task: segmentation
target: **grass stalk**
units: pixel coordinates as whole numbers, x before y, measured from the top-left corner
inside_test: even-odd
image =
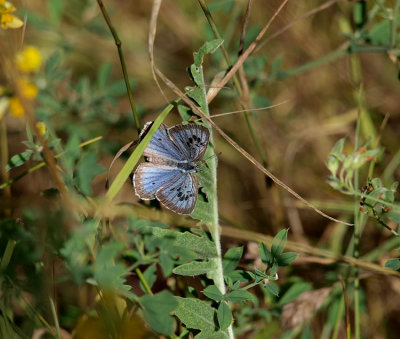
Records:
[[[140,133],[140,122],[137,113],[136,107],[133,96],[131,88],[129,83],[129,79],[125,62],[125,60],[122,48],[122,43],[112,23],[105,7],[102,0],[97,0],[99,6],[105,20],[113,36],[118,52],[121,66],[123,73],[124,80],[126,87],[130,104],[132,110],[133,116],[138,134]]]
[[[54,302],[52,298],[50,296],[49,299],[51,310],[54,320],[54,322],[56,330],[56,337],[59,339],[63,338],[61,336],[61,335],[59,323],[57,314]]]

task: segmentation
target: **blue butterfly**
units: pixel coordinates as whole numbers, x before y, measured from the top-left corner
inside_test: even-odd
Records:
[[[179,125],[171,127],[162,124],[153,136],[143,154],[147,158],[148,162],[140,164],[137,168],[134,175],[133,180],[136,195],[143,200],[148,200],[157,199],[166,207],[176,213],[181,214],[191,214],[196,206],[198,194],[198,181],[195,173],[199,172],[200,168],[196,163],[202,159],[206,151],[209,141],[209,131],[205,126],[195,124]],[[138,139],[143,138],[153,122],[147,122]]]

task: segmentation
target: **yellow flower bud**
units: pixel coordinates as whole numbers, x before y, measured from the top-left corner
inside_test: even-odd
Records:
[[[45,123],[41,122],[37,122],[36,125],[36,127],[40,135],[44,135],[45,134],[47,129]]]
[[[16,59],[16,63],[18,68],[23,72],[28,73],[37,70],[41,65],[42,58],[40,52],[36,47],[32,46],[26,46],[23,50],[23,51],[17,54]]]
[[[22,117],[26,114],[25,113],[24,109],[20,101],[17,97],[11,97],[9,101],[9,107],[12,115],[13,115],[16,117]]]
[[[27,78],[22,78],[18,80],[18,86],[23,96],[29,99],[32,99],[36,97],[38,93],[38,87],[34,84],[30,82]]]

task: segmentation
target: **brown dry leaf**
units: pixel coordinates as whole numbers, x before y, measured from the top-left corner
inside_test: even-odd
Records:
[[[292,329],[310,319],[314,312],[319,309],[331,290],[331,288],[322,288],[317,290],[306,292],[302,294],[294,301],[285,305],[283,308],[281,319],[281,325],[283,329]]]

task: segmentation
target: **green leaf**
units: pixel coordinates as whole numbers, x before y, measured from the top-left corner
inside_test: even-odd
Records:
[[[287,266],[291,264],[297,257],[297,254],[293,252],[285,252],[287,253],[283,253],[277,258],[278,266]]]
[[[287,232],[289,232],[285,229],[283,229],[275,236],[272,242],[271,251],[271,253],[274,258],[278,258],[281,253],[283,252],[287,238]]]
[[[234,271],[242,256],[243,252],[243,247],[237,247],[235,248],[231,248],[226,252],[222,261],[224,275],[228,274],[233,271]]]
[[[223,298],[223,296],[218,287],[214,285],[210,285],[203,290],[203,294],[207,296],[208,298],[218,302],[222,300]]]
[[[162,251],[159,256],[159,263],[163,271],[164,277],[167,277],[171,275],[174,267],[174,261],[169,255],[169,254]]]
[[[74,281],[78,284],[82,284],[91,270],[89,263],[89,259],[93,251],[97,229],[97,222],[94,220],[90,220],[74,229],[72,235],[60,251],[61,255],[65,258],[66,265],[71,274]]]
[[[83,155],[77,166],[77,182],[80,189],[83,194],[88,195],[92,194],[91,184],[95,176],[105,171],[105,168],[101,167],[97,162],[98,157],[96,153],[92,152],[88,152]]]
[[[150,289],[151,289],[153,285],[157,278],[156,271],[157,271],[156,266],[155,264],[151,265],[143,272],[143,275]],[[140,288],[145,292],[147,292],[146,288],[144,286],[140,280]]]
[[[155,331],[162,334],[169,336],[173,334],[174,326],[174,318],[169,314],[174,311],[175,311],[178,305],[176,298],[168,291],[166,290],[153,296],[149,295],[145,295],[140,298],[140,303],[143,308],[143,314],[146,321],[151,327]]]
[[[273,259],[271,252],[268,249],[264,243],[260,243],[259,246],[259,254],[262,261],[266,266],[268,266],[272,263]]]
[[[163,229],[158,227],[144,227],[143,230],[146,234],[151,234],[155,237],[162,239],[170,239],[168,246],[181,247],[190,250],[195,253],[197,259],[203,259],[208,258],[217,257],[217,252],[214,243],[208,239],[208,238],[205,234],[201,236],[188,232],[179,232],[167,229]]]
[[[178,306],[175,312],[176,315],[187,328],[196,329],[201,331],[196,337],[196,339],[222,339],[229,338],[227,331],[216,330],[217,325],[214,320],[216,317],[216,310],[204,301],[198,299],[175,297],[178,302]]]
[[[385,267],[390,268],[397,271],[398,270],[400,269],[400,258],[396,258],[394,259],[390,259],[385,263]]]
[[[15,155],[11,157],[11,158],[7,164],[6,167],[6,171],[8,171],[14,168],[18,167],[22,165],[30,159],[34,152],[31,150],[29,149],[25,151]]]
[[[246,290],[244,290],[238,289],[240,290],[235,290],[230,292],[225,295],[225,299],[228,301],[235,302],[239,302],[247,300],[251,300],[255,301],[257,299],[256,298],[253,294]]]
[[[306,282],[297,282],[292,285],[279,300],[279,305],[284,305],[294,300],[298,297],[303,293],[307,291],[311,290],[312,287],[310,283]]]
[[[279,289],[278,285],[277,285],[274,283],[269,281],[265,286],[266,289],[274,295],[277,296],[279,296]]]
[[[232,313],[227,303],[223,301],[219,304],[219,306],[217,312],[217,317],[220,329],[225,330],[231,325],[232,321]]]
[[[58,0],[56,1],[49,1],[48,0],[47,5],[50,21],[52,24],[58,26],[62,17],[63,12],[65,5],[65,0]]]
[[[204,56],[207,54],[211,54],[215,52],[223,43],[224,41],[221,39],[214,39],[216,40],[209,41],[203,44],[203,45],[199,50],[198,52],[193,52],[194,58],[194,65],[198,67],[202,66]]]
[[[179,266],[173,269],[173,273],[180,275],[187,276],[194,276],[204,274],[210,274],[210,272],[214,271],[218,268],[217,267],[214,261],[193,261]]]

